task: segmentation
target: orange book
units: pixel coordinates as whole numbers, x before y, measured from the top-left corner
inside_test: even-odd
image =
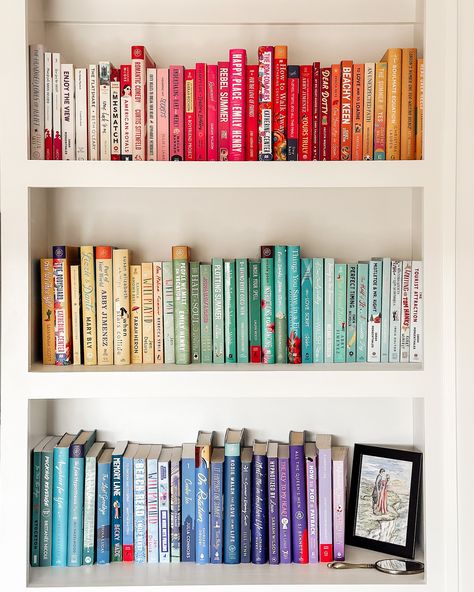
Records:
[[[42,337],[42,360],[44,365],[55,365],[55,338],[54,315],[54,283],[53,262],[53,258],[43,258],[40,261],[41,290]]]
[[[391,48],[386,51],[381,61],[387,63],[387,116],[386,139],[386,160],[400,160],[400,144],[401,140],[400,135],[401,103],[401,80],[402,58],[402,51],[398,48]]]
[[[373,160],[374,132],[374,95],[375,73],[375,63],[365,63],[364,82],[364,104],[363,127],[363,147],[362,154],[363,160]]]
[[[400,156],[402,160],[412,160],[415,158],[416,136],[416,123],[415,118],[416,110],[416,90],[417,50],[414,48],[404,48],[402,51],[402,85],[401,116],[401,152]]]
[[[331,145],[330,160],[340,160],[340,137],[341,115],[341,68],[340,64],[333,64],[331,70]]]
[[[364,64],[354,64],[353,69],[353,105],[352,110],[353,118],[352,141],[352,160],[362,160],[363,121],[363,108],[364,86],[364,74],[365,68]]]
[[[386,93],[387,63],[380,62],[375,65],[375,90],[374,113],[374,160],[386,160],[386,155],[385,149],[386,141]]]
[[[351,160],[352,146],[352,105],[353,83],[353,65],[352,61],[346,60],[341,62],[341,160]]]
[[[424,59],[420,57],[417,61],[417,87],[416,110],[416,159],[420,161],[423,157],[423,134],[424,112]]]

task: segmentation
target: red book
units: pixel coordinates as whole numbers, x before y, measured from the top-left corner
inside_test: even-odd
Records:
[[[146,125],[147,121],[146,112],[146,98],[147,94],[146,90],[147,72],[147,68],[155,68],[156,65],[147,52],[144,46],[131,46],[132,74],[133,130],[132,140],[133,152],[133,160],[147,160],[146,148],[147,144],[146,139]]]
[[[195,90],[196,132],[196,161],[207,161],[207,102],[206,98],[207,82],[207,69],[205,63],[196,63],[196,86]]]
[[[272,113],[273,105],[272,101],[273,87],[274,55],[274,48],[271,46],[260,46],[258,49],[258,60],[259,64],[258,71],[258,82],[259,86],[258,95],[258,160],[273,160],[273,147],[272,128],[273,118]]]
[[[195,159],[195,73],[196,75],[195,69],[186,69],[185,72],[185,160],[194,161]]]
[[[340,135],[341,113],[341,69],[340,64],[332,64],[331,81],[331,143],[330,160],[340,160]]]
[[[353,91],[352,112],[353,116],[352,139],[352,160],[362,160],[363,150],[363,131],[364,79],[364,64],[354,64],[353,69]]]
[[[229,145],[229,62],[218,62],[218,81],[219,85],[218,94],[218,146],[219,160],[224,161],[228,161]]]
[[[319,160],[319,139],[320,117],[320,62],[314,62],[313,65],[313,142],[312,149],[313,147],[312,158],[314,160]]]
[[[212,161],[218,160],[218,105],[218,69],[217,65],[207,65],[207,119],[208,123],[207,134],[207,160]]]
[[[351,160],[352,150],[352,100],[353,82],[352,78],[353,70],[353,65],[352,61],[341,61],[341,147],[340,156],[341,160]]]
[[[287,46],[276,46],[274,52],[274,84],[273,99],[274,103],[273,120],[273,160],[286,160],[287,150],[286,140],[287,132]]]
[[[320,124],[319,147],[319,160],[330,160],[331,154],[331,70],[330,66],[325,68],[321,68],[320,75]]]
[[[170,86],[170,160],[175,161],[180,161],[184,160],[184,66],[170,66],[169,82]]]
[[[310,65],[302,65],[300,68],[300,97],[299,106],[300,110],[299,115],[299,132],[298,155],[298,160],[305,161],[312,159],[313,117],[313,92],[312,73],[313,67]]]
[[[258,66],[254,65],[250,65],[246,67],[247,75],[247,97],[246,120],[246,126],[245,159],[249,161],[254,161],[258,159]]]
[[[229,52],[229,86],[230,90],[229,99],[229,118],[230,136],[229,161],[241,161],[245,160],[246,152],[245,147],[246,133],[245,129],[246,119],[246,65],[247,57],[246,50],[242,49],[231,49]]]

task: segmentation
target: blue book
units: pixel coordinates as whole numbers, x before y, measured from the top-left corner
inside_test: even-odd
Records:
[[[244,430],[227,429],[225,437],[224,486],[224,563],[229,564],[240,564],[240,503],[241,497],[240,484],[241,472],[240,455],[241,443],[243,438]]]
[[[324,363],[324,262],[323,258],[313,258],[313,363]]]
[[[390,301],[391,279],[391,258],[383,258],[382,263],[382,315],[381,338],[381,357],[380,361],[387,363],[389,362],[389,347],[390,325]]]
[[[53,497],[54,449],[62,437],[56,436],[49,440],[42,450],[41,481],[41,505],[40,528],[40,566],[51,566],[52,556],[52,531]]]
[[[334,361],[333,353],[334,339],[334,273],[335,263],[333,258],[324,258],[324,334],[325,343],[324,341],[325,363],[331,363]]]
[[[278,564],[280,552],[279,531],[279,484],[278,461],[278,442],[270,442],[268,445],[267,460],[268,458],[268,521],[269,543],[269,564]]]
[[[84,495],[85,471],[85,456],[96,438],[96,430],[92,431],[81,431],[70,447],[69,452],[69,491],[68,514],[68,542],[67,565],[71,567],[82,566],[83,541]]]
[[[122,555],[123,561],[132,562],[134,559],[134,529],[133,531],[134,513],[134,457],[138,450],[138,444],[134,443],[128,445],[122,460]]]
[[[184,443],[182,448],[181,467],[181,502],[182,506],[181,513],[181,532],[182,536],[181,553],[181,562],[194,562],[196,545],[195,542],[195,506],[196,502],[195,495],[195,485],[196,481],[195,468],[195,444],[188,444]]]
[[[313,312],[313,280],[312,259],[308,258],[301,258],[301,310],[302,354],[302,363],[313,363],[313,320],[312,316]]]
[[[111,508],[112,512],[111,517],[111,562],[123,561],[122,536],[123,525],[122,504],[122,484],[123,462],[123,456],[128,445],[128,441],[121,441],[117,443],[112,455],[112,485]]]
[[[251,535],[252,563],[257,564],[265,564],[268,560],[268,533],[267,492],[267,476],[268,472],[267,461],[267,444],[264,442],[254,442],[253,451],[252,500],[252,528]]]
[[[241,563],[250,563],[251,559],[251,516],[252,494],[252,470],[253,450],[249,447],[244,447],[241,453],[241,540],[240,557]]]
[[[224,475],[224,449],[220,447],[213,450],[211,461],[211,505],[210,509],[211,539],[211,543],[210,561],[215,564],[222,563],[223,557],[223,505],[224,483],[223,479]]]
[[[146,489],[147,482],[146,477],[146,461],[152,445],[144,445],[139,445],[134,457],[134,558],[135,563],[147,563],[147,518]]]
[[[356,356],[357,324],[357,264],[347,264],[347,322],[346,345],[346,362],[356,362]]]
[[[76,436],[72,434],[65,434],[54,449],[53,458],[53,504],[52,527],[52,557],[51,562],[53,566],[66,567],[67,563],[67,546],[68,538],[67,534],[68,526],[69,476],[69,448]]]
[[[356,350],[356,362],[367,362],[367,336],[368,318],[367,314],[368,306],[368,279],[369,275],[367,262],[358,262],[357,285],[357,327]]]
[[[300,296],[301,282],[300,251],[300,246],[287,246],[287,291],[288,289],[287,302],[288,330],[288,362],[295,364],[301,363],[301,300]]]
[[[196,446],[196,553],[196,563],[203,564],[209,563],[210,557],[210,535],[209,530],[210,508],[209,500],[210,464],[212,453],[212,448],[213,432],[209,432],[199,431]]]
[[[98,460],[97,471],[97,527],[96,531],[97,547],[97,564],[103,564],[110,563],[110,537],[111,515],[111,473],[112,449],[104,449]]]
[[[47,436],[38,443],[32,451],[31,456],[31,529],[30,552],[30,563],[32,567],[36,567],[40,565],[40,527],[41,505],[41,484],[42,450],[53,437]]]

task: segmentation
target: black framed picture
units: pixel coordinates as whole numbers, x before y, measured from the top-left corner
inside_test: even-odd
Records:
[[[355,444],[351,484],[347,518],[346,537],[347,544],[401,557],[413,559],[415,551],[415,540],[421,480],[422,454],[418,452]]]

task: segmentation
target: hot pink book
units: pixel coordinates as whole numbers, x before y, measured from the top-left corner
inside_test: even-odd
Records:
[[[157,159],[161,161],[169,161],[169,70],[166,68],[159,68],[157,71]]]
[[[140,45],[131,46],[132,72],[133,129],[133,160],[140,160],[142,161],[147,159],[146,148],[147,144],[146,140],[147,126],[147,112],[146,97],[147,69],[156,67],[156,65],[147,52],[145,47]]]
[[[218,107],[218,69],[217,65],[208,65],[207,68],[207,160],[212,161],[218,160],[218,133],[217,129],[218,125],[218,115],[217,111]]]
[[[175,161],[180,161],[184,160],[184,66],[171,65],[170,68],[170,154],[170,160]]]
[[[254,161],[258,159],[258,113],[259,109],[258,98],[258,81],[259,75],[258,70],[258,66],[249,64],[246,68],[247,73],[246,80],[246,120],[245,125],[246,129],[245,152],[245,160],[250,161]]]
[[[196,140],[196,161],[207,161],[207,97],[206,99],[207,92],[207,69],[205,63],[196,63]]]
[[[247,57],[245,49],[231,49],[229,53],[229,71],[230,91],[230,138],[229,161],[241,161],[245,160],[245,120],[246,98],[246,63]]]
[[[185,72],[185,160],[194,161],[195,159],[195,134],[196,130],[195,115],[195,69],[186,69]]]
[[[218,62],[218,82],[219,86],[218,91],[218,144],[219,160],[224,161],[228,160],[229,146],[229,62]]]

